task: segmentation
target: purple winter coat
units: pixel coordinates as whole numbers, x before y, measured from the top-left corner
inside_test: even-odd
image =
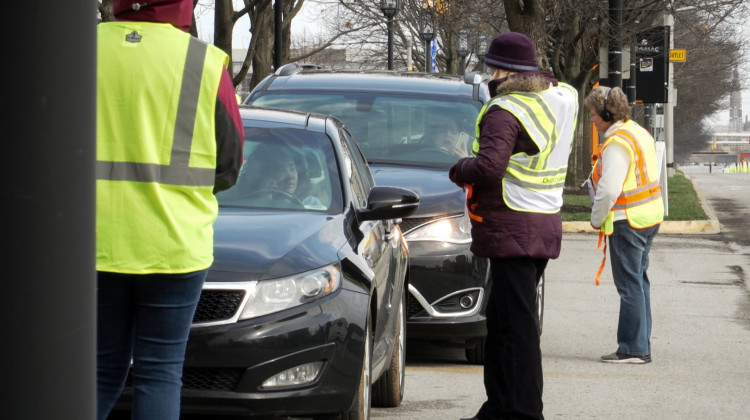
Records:
[[[480,124],[479,151],[476,158],[462,158],[450,168],[450,180],[461,186],[473,184],[473,192],[466,204],[473,214],[482,217],[481,222],[472,217],[472,240],[471,250],[476,256],[492,258],[513,258],[522,257],[551,259],[559,257],[561,246],[562,226],[560,213],[548,214],[516,211],[509,208],[503,200],[502,183],[511,155],[522,152],[531,155],[539,153],[539,149],[526,132],[522,124],[509,112],[497,106],[491,106]],[[508,92],[538,92],[558,83],[550,72],[522,72],[507,78],[490,81],[489,88],[496,96]]]

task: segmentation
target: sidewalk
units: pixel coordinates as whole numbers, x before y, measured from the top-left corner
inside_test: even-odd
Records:
[[[694,184],[694,187],[704,212],[708,215],[709,220],[679,221],[663,221],[659,230],[659,234],[715,234],[720,232],[720,224],[714,211],[701,192]],[[585,233],[583,232],[597,233],[598,230],[593,229],[588,221],[583,222],[563,222],[562,229],[564,233]],[[689,175],[686,172],[685,176],[690,179]]]

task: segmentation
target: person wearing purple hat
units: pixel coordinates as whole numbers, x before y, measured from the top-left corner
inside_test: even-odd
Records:
[[[132,361],[133,419],[179,419],[180,412],[181,377],[188,335],[207,271],[213,260],[213,225],[219,209],[214,193],[231,187],[236,181],[242,161],[243,130],[234,90],[226,67],[230,60],[224,52],[187,34],[193,14],[193,0],[152,0],[145,2],[114,0],[113,7],[117,21],[97,25],[97,160],[96,164],[97,216],[97,419],[105,420],[124,387]]]
[[[550,72],[538,70],[535,42],[525,34],[509,32],[497,35],[492,41],[484,59],[492,74],[489,86],[493,98],[481,111],[477,121],[478,138],[473,141],[473,157],[462,158],[450,168],[449,177],[455,184],[468,189],[467,204],[472,224],[472,253],[490,259],[492,284],[487,310],[487,331],[484,368],[484,381],[487,399],[473,419],[543,419],[542,390],[543,386],[539,320],[536,308],[537,287],[549,260],[559,257],[562,235],[562,225],[560,211],[567,164],[577,120],[578,102],[576,89],[557,81]]]

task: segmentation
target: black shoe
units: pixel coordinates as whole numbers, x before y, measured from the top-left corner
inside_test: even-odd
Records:
[[[643,364],[651,362],[651,356],[649,355],[639,356],[626,354],[624,353],[617,352],[606,355],[600,357],[601,361],[605,363],[624,364]]]

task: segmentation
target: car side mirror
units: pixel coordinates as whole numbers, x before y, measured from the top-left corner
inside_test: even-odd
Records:
[[[403,188],[387,186],[375,186],[370,190],[367,207],[358,210],[358,215],[360,220],[381,220],[403,218],[408,217],[416,211],[419,205],[420,198],[415,192]]]

